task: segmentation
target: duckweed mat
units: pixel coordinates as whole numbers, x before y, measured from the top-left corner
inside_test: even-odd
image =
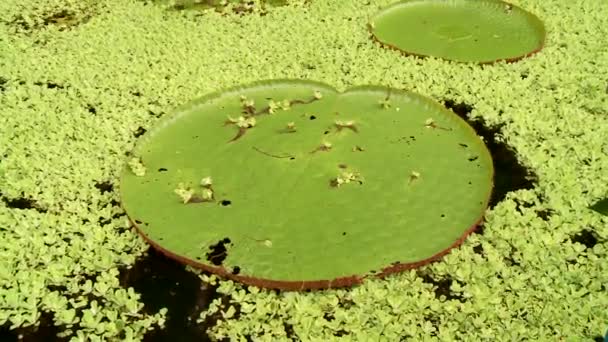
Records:
[[[263,79],[290,78],[322,81],[341,92],[353,86],[373,84],[411,91],[450,105],[456,110],[468,105],[470,119],[481,118],[496,131],[496,138],[515,153],[518,161],[538,177],[501,197],[485,212],[485,221],[478,231],[437,263],[381,279],[369,279],[354,288],[299,293],[268,291],[195,273],[202,287],[217,286],[218,298],[201,299],[202,314],[193,308],[198,326],[214,339],[333,340],[494,340],[553,340],[592,341],[604,335],[608,318],[607,216],[589,208],[607,197],[608,109],[608,54],[604,42],[608,32],[608,4],[604,1],[518,0],[511,3],[543,19],[547,35],[543,50],[516,63],[474,64],[405,56],[374,43],[366,26],[370,18],[394,1],[296,1],[252,15],[191,11],[168,11],[161,6],[134,1],[9,0],[0,2],[0,283],[0,332],[13,336],[51,324],[75,339],[138,341],[164,325],[175,327],[160,303],[149,304],[148,290],[157,284],[149,278],[146,286],[119,280],[149,247],[135,232],[120,204],[120,176],[138,139],[178,106],[209,93]],[[168,303],[169,311],[180,311]]]

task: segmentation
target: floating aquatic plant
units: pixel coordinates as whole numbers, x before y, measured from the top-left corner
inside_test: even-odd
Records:
[[[484,143],[464,120],[430,99],[409,92],[377,86],[356,87],[342,93],[324,84],[309,81],[278,80],[261,82],[208,95],[183,107],[145,134],[132,153],[148,170],[143,176],[139,169],[125,168],[120,188],[123,206],[141,233],[154,247],[181,261],[248,284],[285,289],[319,288],[345,286],[361,282],[366,276],[386,274],[421,265],[437,259],[462,241],[481,220],[491,193],[493,178],[492,160]]]
[[[544,43],[546,33],[542,22],[534,15],[518,7],[502,1],[494,0],[406,0],[388,6],[372,17],[369,26],[374,39],[385,46],[399,50],[407,54],[423,56],[432,56],[460,62],[490,63],[500,60],[515,61],[540,50]]]

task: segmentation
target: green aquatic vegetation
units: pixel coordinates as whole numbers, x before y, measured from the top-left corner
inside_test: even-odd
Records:
[[[544,44],[546,32],[543,23],[535,16],[518,7],[499,0],[452,0],[448,1],[438,0],[403,0],[385,8],[371,18],[369,28],[375,40],[388,47],[396,49],[406,54],[422,56],[432,56],[460,62],[490,63],[500,60],[513,61],[532,54],[540,50]]]
[[[322,83],[294,80],[276,80],[259,82],[210,94],[181,107],[144,135],[133,151],[151,171],[139,178],[129,167],[123,173],[120,187],[123,206],[144,237],[162,251],[192,265],[247,283],[267,287],[294,289],[345,286],[357,283],[376,272],[381,275],[421,265],[437,259],[467,236],[482,218],[492,187],[493,169],[491,157],[483,142],[462,119],[431,100],[409,92],[372,86],[362,86],[339,92]],[[389,92],[393,108],[379,105]],[[202,189],[192,187],[203,176]],[[172,191],[179,197],[166,196]]]
[[[128,165],[132,173],[136,175],[137,176],[141,177],[145,176],[146,170],[146,169],[142,162],[140,158],[134,157],[129,160]]]
[[[44,330],[44,310],[54,313],[61,331],[65,323],[81,319],[97,272],[132,264],[148,246],[131,231],[118,204],[119,173],[138,127],[150,128],[176,105],[210,92],[267,77],[307,78],[320,80],[342,90],[357,84],[382,84],[423,94],[436,100],[471,106],[470,116],[501,127],[498,138],[516,151],[518,159],[540,176],[530,189],[516,191],[486,213],[482,234],[474,234],[440,261],[422,268],[461,293],[463,302],[449,298],[450,291],[427,284],[416,272],[404,272],[342,291],[289,292],[289,297],[254,288],[234,286],[231,298],[243,303],[232,318],[218,321],[208,333],[217,338],[286,340],[310,337],[319,340],[382,340],[392,335],[413,340],[490,340],[499,337],[513,341],[594,340],[606,330],[608,312],[606,239],[608,235],[606,217],[586,208],[608,194],[604,171],[608,169],[606,71],[605,31],[608,1],[517,0],[514,4],[541,17],[549,33],[542,52],[516,63],[478,66],[473,63],[448,63],[433,58],[417,59],[383,51],[370,40],[364,23],[391,0],[310,1],[305,10],[289,6],[274,9],[266,16],[226,17],[209,11],[192,19],[134,1],[0,0],[2,62],[0,68],[0,237],[1,325],[21,327],[15,334]],[[98,309],[111,318],[114,310],[125,321],[124,340],[139,340],[161,320],[147,321],[154,312],[134,317],[122,302],[147,303],[148,299],[131,296],[120,286],[105,280],[107,301],[98,301]],[[50,17],[66,9],[84,20],[64,31]],[[566,241],[584,227],[594,232],[598,244],[591,248]],[[77,323],[69,329],[83,339],[102,339],[94,329],[82,332]],[[199,180],[211,173],[195,173],[188,185],[200,192]],[[185,208],[205,203],[182,204],[172,191],[178,182],[167,188],[167,195]],[[95,182],[114,184],[114,189],[100,195]],[[264,237],[251,234],[251,244],[264,249]],[[353,154],[372,151],[364,144],[352,146]],[[52,293],[61,298],[47,307],[46,296]],[[336,299],[340,300],[334,313],[325,311]],[[336,177],[340,170],[333,165],[327,176]],[[157,291],[168,291],[155,282],[147,283]],[[307,126],[294,121],[296,131],[306,131]],[[287,123],[276,126],[287,137]],[[337,191],[355,189],[358,184],[349,184]],[[266,106],[267,99],[260,99],[255,106]],[[236,126],[222,127],[236,134]],[[133,292],[142,293],[147,289],[139,287]],[[85,287],[84,278],[93,280]]]

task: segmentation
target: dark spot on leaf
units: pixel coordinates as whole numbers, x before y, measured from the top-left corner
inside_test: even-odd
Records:
[[[309,118],[311,120],[315,120],[316,118],[316,116],[312,115],[310,115]]]
[[[163,169],[162,167],[158,169],[158,172],[165,172],[169,170],[165,168],[164,167]]]
[[[212,245],[208,248],[211,250],[206,256],[208,261],[217,266],[221,265],[224,260],[226,259],[227,255],[227,250],[226,245],[230,243],[230,238],[224,238],[214,245]]]
[[[472,156],[474,157],[469,157],[468,160],[469,161],[471,162],[477,160],[478,158],[478,156]]]
[[[223,206],[227,206],[231,205],[231,201],[229,200],[221,200],[219,203]]]
[[[238,275],[239,274],[241,270],[239,266],[235,266],[235,268],[234,266],[231,273],[234,275]]]

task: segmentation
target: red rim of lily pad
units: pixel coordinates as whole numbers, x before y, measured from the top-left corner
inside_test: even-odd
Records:
[[[450,246],[446,249],[426,259],[410,263],[402,263],[396,262],[382,269],[378,272],[362,275],[355,275],[328,280],[298,281],[280,281],[233,274],[231,270],[229,270],[222,266],[216,267],[190,259],[174,253],[164,248],[159,244],[147,236],[137,223],[130,219],[131,224],[135,227],[140,236],[153,248],[169,258],[176,260],[183,264],[215,274],[223,278],[231,280],[247,285],[255,286],[261,288],[276,289],[286,291],[321,290],[349,287],[362,284],[367,278],[377,278],[381,279],[389,275],[400,272],[421,267],[439,260],[453,249],[462,245],[469,235],[475,232],[479,225],[483,224],[483,218],[480,218],[478,222],[465,231],[463,235]]]

